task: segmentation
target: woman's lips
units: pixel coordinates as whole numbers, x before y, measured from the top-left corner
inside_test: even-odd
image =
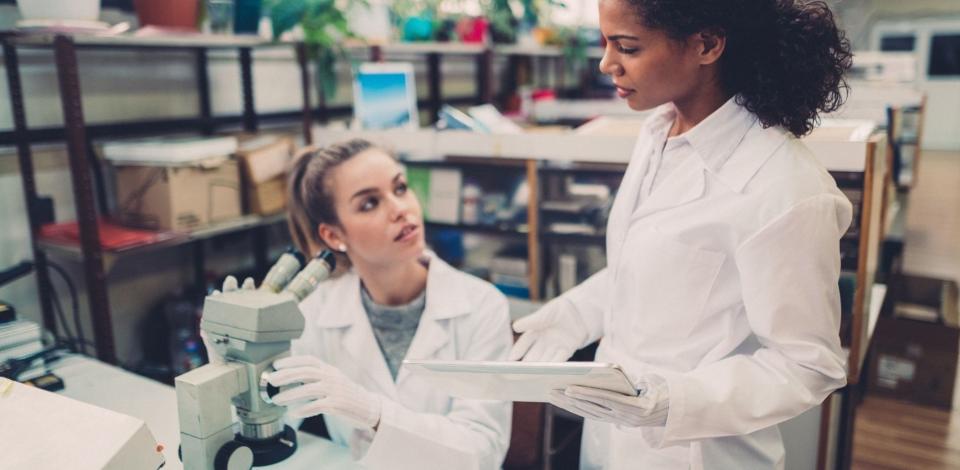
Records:
[[[636,90],[620,87],[621,86],[616,86],[617,95],[621,98],[625,98],[634,92]]]
[[[395,241],[399,242],[403,242],[411,240],[416,237],[419,230],[419,226],[411,224],[404,227],[400,232],[395,238]]]

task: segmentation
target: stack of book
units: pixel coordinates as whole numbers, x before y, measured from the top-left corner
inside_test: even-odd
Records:
[[[15,320],[10,322],[0,324],[0,362],[13,358],[23,357],[38,352],[43,349],[42,340],[42,330],[36,323],[24,320]]]

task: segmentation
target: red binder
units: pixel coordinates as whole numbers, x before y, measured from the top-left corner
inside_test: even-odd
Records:
[[[108,251],[119,251],[160,242],[184,236],[175,232],[167,231],[159,232],[125,227],[101,218],[98,222],[99,235],[101,247]],[[39,235],[42,240],[63,245],[80,246],[79,226],[76,221],[67,222],[45,225],[41,227]]]

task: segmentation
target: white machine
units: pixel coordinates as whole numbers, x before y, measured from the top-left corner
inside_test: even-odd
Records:
[[[285,408],[271,403],[270,397],[280,391],[260,380],[263,373],[272,371],[272,362],[289,354],[290,341],[301,336],[304,326],[304,319],[297,304],[333,271],[336,262],[332,252],[323,251],[298,273],[303,260],[287,252],[271,269],[258,290],[244,289],[208,296],[205,300],[201,327],[224,362],[208,364],[180,376],[175,379],[181,438],[181,456],[185,470],[243,470],[277,463],[293,455],[297,447],[296,432],[283,422]],[[235,429],[233,406],[239,423],[239,433]]]

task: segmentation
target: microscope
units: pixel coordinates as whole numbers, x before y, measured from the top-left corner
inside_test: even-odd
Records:
[[[303,257],[295,252],[285,253],[269,271],[259,289],[243,289],[206,296],[200,326],[223,360],[223,364],[208,364],[177,377],[175,381],[180,427],[181,445],[180,454],[185,470],[236,470],[269,465],[285,460],[295,452],[297,444],[295,431],[283,422],[285,408],[274,404],[269,399],[280,390],[260,380],[263,373],[273,371],[272,362],[289,354],[291,340],[299,338],[304,328],[304,319],[297,304],[315,289],[336,268],[333,252],[324,249],[301,271],[297,272],[303,264]],[[233,408],[239,421],[239,433],[235,429]]]

